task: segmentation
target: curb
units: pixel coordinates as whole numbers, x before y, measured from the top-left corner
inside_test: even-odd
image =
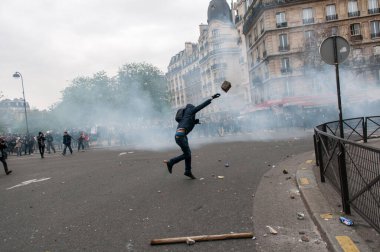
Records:
[[[325,238],[328,245],[329,250],[337,252],[368,252],[372,251],[361,237],[357,233],[353,227],[347,226],[339,222],[339,217],[344,215],[339,212],[334,212],[333,208],[329,204],[327,200],[323,195],[317,183],[317,181],[313,171],[315,164],[311,161],[307,162],[304,167],[298,169],[296,173],[296,180],[301,196],[310,215],[322,234]]]

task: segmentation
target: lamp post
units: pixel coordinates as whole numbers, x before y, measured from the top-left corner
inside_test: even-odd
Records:
[[[23,82],[23,78],[20,72],[15,72],[13,75],[14,78],[21,78],[22,86],[23,94],[24,104],[24,108],[25,114],[26,124],[27,136],[29,136],[28,121],[27,117],[26,102],[24,88]]]

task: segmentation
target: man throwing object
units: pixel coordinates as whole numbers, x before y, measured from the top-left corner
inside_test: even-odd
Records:
[[[185,159],[185,171],[184,175],[192,179],[196,179],[195,178],[191,171],[191,151],[189,145],[187,136],[194,128],[195,124],[199,124],[199,119],[195,119],[195,114],[210,104],[213,99],[220,97],[220,93],[215,93],[212,97],[196,107],[191,104],[187,104],[185,108],[178,111],[176,116],[176,120],[178,123],[177,129],[175,135],[175,140],[177,144],[182,150],[183,154],[173,158],[169,160],[164,160],[164,163],[166,163],[169,173],[172,173],[172,169],[175,164]]]

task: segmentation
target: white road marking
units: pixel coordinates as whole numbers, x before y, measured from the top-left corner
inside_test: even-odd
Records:
[[[32,183],[42,182],[43,181],[51,179],[52,178],[42,178],[40,179],[36,179],[25,181],[19,184],[12,187],[5,189],[8,190],[12,189],[14,188],[28,185]]]

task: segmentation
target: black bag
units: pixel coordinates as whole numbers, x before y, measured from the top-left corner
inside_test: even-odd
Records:
[[[180,108],[179,110],[178,108],[175,118],[175,120],[179,123],[182,119],[184,115],[185,109],[187,108]]]

